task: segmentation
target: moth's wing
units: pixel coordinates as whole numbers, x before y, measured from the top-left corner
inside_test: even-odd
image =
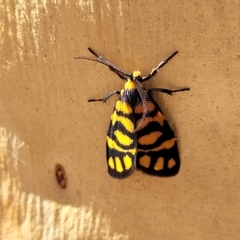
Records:
[[[117,101],[113,112],[111,116],[111,120],[107,136],[107,156],[108,172],[112,177],[117,178],[124,178],[130,175],[136,167],[136,152],[137,144],[136,133],[134,133],[134,125],[135,123],[133,109],[131,105],[121,95]]]
[[[151,175],[160,176],[172,176],[177,174],[179,170],[180,166],[180,161],[178,149],[176,139],[173,132],[165,118],[160,108],[150,94],[147,102],[148,106],[148,112],[147,116],[140,129],[137,133],[137,169],[141,170],[146,173]],[[134,110],[137,124],[140,122],[143,110],[143,106],[140,102]]]

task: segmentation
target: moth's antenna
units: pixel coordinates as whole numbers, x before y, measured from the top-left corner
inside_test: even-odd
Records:
[[[142,101],[143,107],[143,114],[141,119],[139,123],[136,127],[134,131],[135,132],[137,132],[140,128],[141,126],[144,122],[147,116],[148,112],[148,107],[147,103],[149,99],[148,95],[144,93],[144,89],[142,85],[139,81],[136,81],[137,86],[137,90]]]
[[[94,52],[91,48],[88,48],[88,50],[96,57],[87,57],[83,56],[74,58],[75,59],[84,59],[97,62],[101,63],[109,67],[112,70],[117,72],[115,73],[118,73],[122,75],[126,75],[125,76],[130,78],[131,76],[131,74],[126,73],[126,72],[114,64],[110,62],[101,56],[100,56]]]

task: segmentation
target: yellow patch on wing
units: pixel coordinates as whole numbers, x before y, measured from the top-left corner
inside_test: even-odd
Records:
[[[136,151],[136,150],[135,148],[129,149],[124,149],[118,146],[116,142],[114,140],[107,136],[107,143],[109,148],[117,150],[117,151],[126,153],[128,152],[132,154],[133,155],[135,155]]]
[[[142,156],[139,160],[140,165],[146,168],[149,168],[151,160],[151,157],[147,155],[143,155],[145,156]]]
[[[132,121],[131,120],[131,119],[121,116],[120,116],[115,112],[117,111],[114,111],[111,117],[112,123],[112,125],[115,125],[117,121],[122,123],[126,129],[130,132],[133,132],[134,130],[134,125]]]
[[[115,168],[113,158],[111,156],[108,160],[108,164],[110,167],[110,168],[114,169]]]
[[[176,161],[172,158],[168,161],[168,168],[170,169],[176,165]]]
[[[115,129],[114,134],[118,140],[122,145],[128,146],[132,144],[133,143],[133,139],[129,137],[129,136],[118,130],[116,130]]]
[[[162,134],[162,133],[158,131],[153,131],[155,132],[152,132],[143,136],[138,139],[138,143],[142,145],[147,145],[154,144],[157,140]]]
[[[116,167],[116,171],[121,172],[123,172],[123,169],[121,161],[119,157],[116,157],[115,160]]]
[[[116,103],[115,107],[117,111],[121,112],[125,114],[131,114],[132,112],[132,108],[128,103],[118,100]]]
[[[156,164],[154,166],[154,170],[158,171],[163,169],[164,165],[164,158],[163,157],[159,157],[157,160]]]
[[[124,163],[125,165],[125,169],[128,170],[132,167],[132,159],[127,155],[126,154],[123,158]]]

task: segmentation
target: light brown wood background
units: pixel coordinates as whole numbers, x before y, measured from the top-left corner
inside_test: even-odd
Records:
[[[240,239],[240,122],[240,1],[177,1],[143,1],[96,1],[92,0],[66,1],[16,1],[4,0],[0,7],[1,60],[0,89],[0,239],[120,239],[138,240],[147,239],[186,240],[209,239],[213,240]],[[178,175],[171,178],[160,178],[148,176],[136,171],[132,176],[124,180],[113,179],[108,175],[105,154],[105,140],[111,114],[116,97],[111,98],[106,104],[86,102],[90,98],[100,98],[110,91],[122,89],[124,83],[104,66],[90,61],[74,60],[74,56],[91,55],[87,50],[88,46],[129,72],[138,69],[145,75],[162,60],[178,49],[179,54],[144,86],[169,88],[190,87],[192,91],[175,94],[171,97],[159,94],[154,95],[165,114],[178,139],[182,164]],[[66,190],[57,185],[54,169],[57,163],[63,164],[67,173],[68,183]]]

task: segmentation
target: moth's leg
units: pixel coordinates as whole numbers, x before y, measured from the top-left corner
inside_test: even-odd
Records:
[[[151,78],[157,73],[159,69],[163,67],[164,65],[168,63],[169,60],[175,56],[178,52],[177,50],[176,52],[174,52],[171,56],[164,60],[160,62],[156,68],[153,68],[150,74],[144,77],[142,77],[142,82],[145,81],[149,80]]]
[[[115,91],[109,93],[101,99],[89,99],[88,102],[102,101],[104,104],[107,100],[108,99],[115,94],[118,94],[119,96],[120,92],[120,91],[115,90]]]
[[[160,88],[151,88],[148,90],[148,94],[152,95],[151,94],[153,91],[165,93],[171,95],[172,95],[173,92],[188,91],[191,89],[189,88],[185,88],[173,90],[166,89]]]

